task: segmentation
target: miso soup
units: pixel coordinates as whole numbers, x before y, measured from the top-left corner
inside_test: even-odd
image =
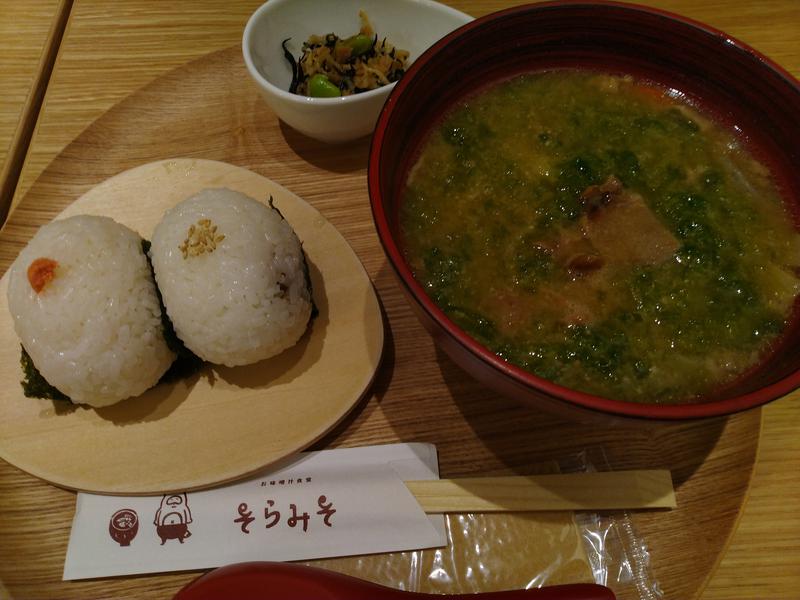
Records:
[[[746,151],[736,133],[705,116],[673,91],[628,77],[568,70],[518,76],[471,97],[450,111],[425,142],[408,178],[400,215],[404,251],[418,281],[443,311],[476,339],[509,362],[562,385],[601,396],[639,402],[687,402],[733,380],[762,361],[786,328],[799,287],[800,241],[768,170]]]

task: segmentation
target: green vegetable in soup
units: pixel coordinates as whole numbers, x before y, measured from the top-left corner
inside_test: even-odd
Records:
[[[800,242],[767,170],[744,150],[736,136],[666,90],[631,78],[568,70],[517,77],[473,97],[454,109],[430,136],[410,174],[400,214],[405,250],[416,276],[437,304],[466,330],[506,360],[560,384],[594,394],[640,402],[675,402],[691,400],[731,381],[764,360],[786,327],[799,286]]]

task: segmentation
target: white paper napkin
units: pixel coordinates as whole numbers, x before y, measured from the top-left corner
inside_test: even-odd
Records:
[[[287,561],[437,547],[447,544],[443,517],[426,515],[403,483],[404,479],[438,479],[436,447],[428,444],[394,444],[304,453],[245,481],[207,491],[141,497],[107,496],[79,493],[64,568],[63,580],[208,568],[252,560]]]

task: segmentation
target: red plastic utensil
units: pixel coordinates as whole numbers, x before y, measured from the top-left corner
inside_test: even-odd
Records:
[[[517,598],[525,600],[615,600],[615,596],[608,588],[593,584],[573,584],[523,590],[457,595],[427,594],[401,591],[330,571],[290,563],[250,562],[222,567],[202,576],[179,591],[173,600],[215,600],[223,598],[234,598],[241,600],[372,600],[380,599],[399,600],[432,600],[465,599],[488,600],[493,599],[512,600]]]

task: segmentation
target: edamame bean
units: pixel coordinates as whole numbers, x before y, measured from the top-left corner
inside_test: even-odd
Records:
[[[372,47],[373,43],[373,39],[368,36],[361,34],[357,34],[341,41],[343,44],[351,48],[351,56],[359,56],[368,52]]]
[[[315,74],[310,79],[308,85],[309,93],[311,97],[337,97],[341,96],[341,90],[329,80],[327,76],[323,74]]]

